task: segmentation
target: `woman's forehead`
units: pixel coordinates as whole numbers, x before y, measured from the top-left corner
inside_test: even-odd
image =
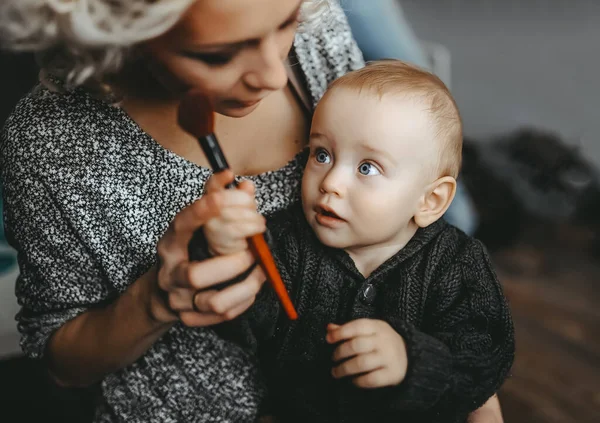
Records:
[[[198,0],[190,8],[179,23],[168,36],[174,40],[181,41],[191,45],[205,46],[231,44],[259,39],[276,29],[292,17],[301,4],[302,0]]]

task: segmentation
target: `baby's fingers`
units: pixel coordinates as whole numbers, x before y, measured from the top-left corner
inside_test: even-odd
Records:
[[[204,230],[210,245],[213,247],[220,245],[227,245],[241,241],[251,236],[262,233],[266,230],[266,223],[264,218],[255,212],[250,214],[246,213],[242,210],[238,210],[240,215],[229,218],[222,218],[214,219],[205,226]]]
[[[255,186],[252,182],[248,180],[243,180],[237,187],[237,189],[246,192],[254,197],[256,192]]]
[[[353,379],[353,384],[359,387],[368,389],[377,388],[388,386],[392,386],[395,384],[389,376],[389,372],[385,368],[381,368],[371,372],[358,376]]]
[[[206,194],[215,192],[220,191],[225,189],[226,185],[234,181],[234,175],[232,171],[228,169],[213,174],[209,179],[205,185],[205,192]]]
[[[332,357],[334,362],[338,362],[348,358],[356,356],[356,355],[370,353],[376,349],[376,337],[371,335],[372,336],[362,336],[354,338],[344,342],[336,348]]]
[[[328,331],[326,339],[328,343],[333,344],[361,336],[375,335],[377,332],[378,325],[376,320],[362,318],[364,319],[357,319],[343,325],[335,325],[331,324],[327,327]]]
[[[222,223],[227,224],[233,224],[243,222],[252,222],[261,224],[264,226],[267,220],[254,209],[249,208],[245,207],[229,207],[222,210],[219,219]]]
[[[336,366],[332,370],[332,375],[336,378],[341,378],[349,376],[353,376],[373,371],[383,367],[383,363],[381,355],[376,352],[371,352],[366,354],[361,354],[347,360]]]

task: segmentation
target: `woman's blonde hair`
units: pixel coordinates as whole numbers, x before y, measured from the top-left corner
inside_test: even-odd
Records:
[[[198,0],[1,0],[0,9],[0,46],[11,50],[36,52],[40,67],[70,86],[102,81],[106,75],[113,74],[120,70],[133,46],[165,33],[176,24],[191,4]],[[328,0],[305,1],[302,17],[311,22],[326,11]]]

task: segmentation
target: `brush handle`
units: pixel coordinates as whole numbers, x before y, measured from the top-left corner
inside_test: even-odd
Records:
[[[250,248],[271,285],[279,299],[282,306],[287,315],[290,320],[296,320],[298,315],[289,296],[285,286],[277,269],[273,257],[263,234],[257,234],[247,239],[248,240]]]
[[[274,259],[263,234],[258,234],[248,238],[250,248],[255,258],[258,262],[275,292],[285,312],[290,320],[296,320],[298,316],[277,268]],[[214,173],[218,173],[229,168],[227,161],[215,135],[212,133],[198,139],[203,151],[209,162]],[[193,247],[202,239],[206,242],[201,227],[194,235],[188,249],[190,254],[190,258],[194,257],[193,254],[197,249]],[[208,289],[222,289],[232,284],[245,279],[253,267],[233,280],[222,283],[214,286]],[[225,189],[231,189],[237,187],[235,181],[226,185]],[[204,251],[208,251],[207,245],[205,247]]]
[[[212,133],[198,139],[203,151],[209,162],[213,172],[218,173],[225,170],[229,168],[228,163],[214,133]]]
[[[230,169],[228,163],[214,133],[212,133],[198,139],[204,153],[207,158],[214,173],[218,173],[227,169]],[[234,188],[238,185],[235,181],[226,185],[226,189]]]

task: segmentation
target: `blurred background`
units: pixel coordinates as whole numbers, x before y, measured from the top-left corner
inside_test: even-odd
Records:
[[[482,240],[491,252],[513,312],[517,338],[517,354],[512,374],[499,393],[505,422],[600,422],[600,188],[598,172],[600,161],[600,1],[593,0],[341,0],[358,42],[367,60],[391,57],[409,61],[432,70],[449,86],[458,103],[465,125],[464,165],[460,179],[461,193],[448,219]],[[21,358],[14,316],[18,310],[13,286],[18,272],[14,254],[0,232],[0,409],[19,408],[21,416],[17,421],[85,421],[88,417],[85,404],[74,396],[63,398],[47,383],[41,364]],[[32,56],[0,53],[0,125],[4,121],[19,98],[37,82],[37,70]],[[22,405],[35,403],[27,412],[23,414]]]

